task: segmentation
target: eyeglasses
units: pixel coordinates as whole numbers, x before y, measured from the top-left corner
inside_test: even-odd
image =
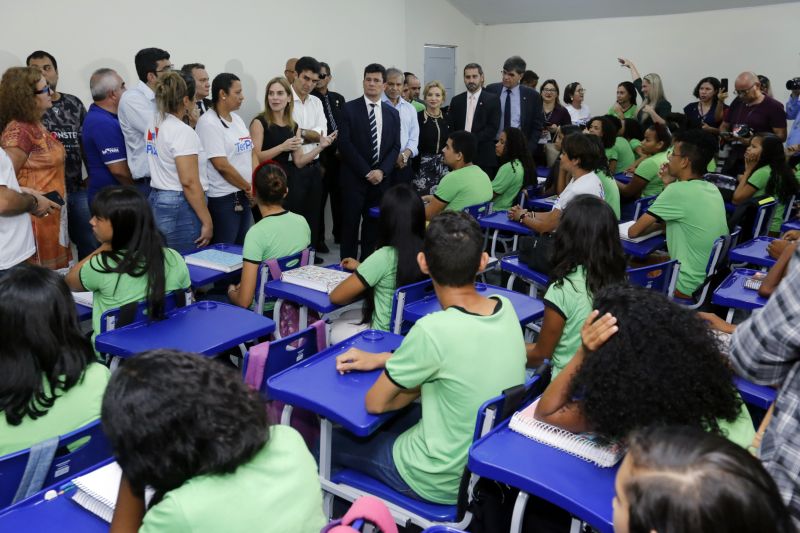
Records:
[[[170,65],[165,66],[162,68],[155,71],[156,73],[169,72],[173,70],[174,69],[174,65],[170,64]]]
[[[548,88],[546,89],[542,89],[541,92],[544,93],[557,93],[557,90],[552,88]]]
[[[582,89],[575,91],[576,93],[583,94],[586,92],[586,89]]]
[[[742,90],[735,90],[734,92],[739,96],[743,96],[746,94],[756,86],[755,82],[754,84],[749,87],[749,88]]]
[[[679,154],[673,151],[672,153],[668,154],[668,157],[687,157],[683,154]]]
[[[51,94],[51,89],[49,85],[45,85],[45,87],[39,90],[34,90],[34,95],[45,94]]]
[[[328,76],[328,74],[320,73],[319,75],[319,79],[322,80],[326,79]]]

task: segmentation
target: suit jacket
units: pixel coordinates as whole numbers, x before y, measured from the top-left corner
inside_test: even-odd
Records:
[[[365,176],[375,168],[382,170],[384,175],[381,185],[386,185],[390,179],[400,150],[400,120],[399,113],[390,105],[382,105],[382,129],[380,146],[379,161],[374,168],[371,163],[372,155],[372,145],[367,107],[363,96],[346,103],[343,109],[339,126],[339,150],[342,157],[342,166],[340,174],[342,180],[348,179],[357,184],[370,185]]]
[[[535,90],[523,85],[519,85],[520,93],[520,128],[528,140],[529,149],[534,152],[537,147],[540,138],[544,123],[544,117],[542,100],[540,94]],[[484,89],[495,94],[500,98],[504,98],[502,94],[503,87],[502,83],[492,83]]]
[[[478,152],[474,162],[483,169],[497,167],[497,162],[494,147],[501,118],[499,97],[495,94],[483,89],[480,93],[473,118],[471,131],[476,136],[478,143]],[[449,107],[448,120],[451,131],[465,130],[467,107],[467,91],[453,97]]]

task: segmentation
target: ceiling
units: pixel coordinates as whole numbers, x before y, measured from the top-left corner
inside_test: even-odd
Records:
[[[514,23],[524,23],[599,18],[673,14],[787,3],[794,3],[787,0],[642,0],[636,1],[624,0],[447,0],[474,23],[490,25]]]

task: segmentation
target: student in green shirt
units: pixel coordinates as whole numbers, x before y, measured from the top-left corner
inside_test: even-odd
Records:
[[[703,179],[706,166],[717,150],[717,140],[712,134],[699,130],[686,130],[675,134],[675,145],[662,179],[669,183],[650,208],[628,230],[629,237],[635,238],[653,231],[665,224],[667,244],[670,257],[680,261],[680,270],[676,288],[676,296],[689,299],[705,279],[707,266],[713,244],[720,236],[729,235],[724,204],[718,188]]]
[[[613,175],[618,167],[617,163],[619,158],[618,151],[616,147],[617,129],[610,117],[604,116],[597,116],[590,119],[587,125],[587,132],[599,138],[603,148],[609,171]]]
[[[621,121],[629,118],[635,120],[638,112],[636,90],[635,86],[632,82],[624,81],[617,86],[615,103],[609,109],[607,114],[616,117]]]
[[[426,219],[430,220],[444,210],[460,211],[468,207],[491,201],[493,197],[492,185],[489,177],[481,168],[472,163],[477,152],[477,140],[472,133],[464,131],[456,131],[449,135],[445,146],[442,151],[445,164],[452,170],[442,178],[434,195],[427,195],[422,198],[427,204],[425,209]]]
[[[769,230],[770,233],[779,233],[787,204],[800,189],[798,179],[787,163],[783,145],[780,139],[776,135],[760,133],[755,135],[745,153],[745,169],[743,174],[739,176],[739,183],[733,194],[732,202],[737,205],[742,203],[751,198],[756,197],[773,196],[777,202]]]
[[[623,439],[632,431],[650,426],[678,425],[694,427],[722,435],[743,448],[749,446],[755,434],[752,420],[733,382],[732,370],[725,356],[720,352],[714,335],[695,312],[670,301],[663,294],[640,287],[620,284],[606,287],[595,295],[593,310],[583,325],[576,353],[561,373],[554,378],[537,405],[535,418],[573,432],[593,431],[612,438]]]
[[[639,122],[635,119],[630,119],[626,118],[623,122],[620,134],[628,143],[634,158],[633,162],[629,165],[625,167],[620,166],[619,171],[627,173],[632,176],[635,169],[639,162],[644,159],[639,152],[640,147],[644,137],[644,132]]]
[[[507,210],[516,203],[521,189],[533,184],[536,173],[536,167],[527,144],[527,140],[519,128],[509,127],[501,133],[495,147],[495,151],[501,166],[491,184],[494,195],[493,207],[495,211],[503,211]]]
[[[262,218],[246,232],[243,248],[243,264],[240,284],[228,286],[228,296],[232,304],[247,308],[253,304],[260,265],[267,259],[277,259],[297,253],[309,247],[311,233],[307,222],[303,216],[288,211],[282,206],[288,192],[286,175],[279,165],[266,162],[259,165],[253,173],[253,183],[256,195],[256,203]]]
[[[342,268],[354,272],[330,293],[330,299],[333,304],[346,305],[366,293],[363,309],[346,312],[332,323],[331,343],[335,344],[369,327],[380,330],[391,331],[390,319],[393,297],[397,288],[420,281],[424,277],[417,263],[417,256],[421,250],[425,232],[425,216],[423,202],[413,189],[403,184],[398,184],[385,192],[381,202],[378,226],[377,249],[360,264],[355,258],[345,258],[341,263]]]
[[[103,400],[102,424],[123,474],[111,527],[112,531],[151,532],[174,531],[244,533],[256,530],[265,533],[317,533],[326,522],[322,509],[322,495],[315,462],[300,435],[289,426],[270,425],[259,391],[249,389],[236,371],[203,356],[170,350],[153,350],[129,359],[112,376]],[[151,487],[156,492],[147,509],[143,499],[145,487]]]
[[[621,131],[623,124],[616,116],[607,116],[607,117],[613,124],[617,131],[614,146],[617,157],[617,163],[614,174],[623,172],[630,167],[635,164],[637,158],[628,140],[623,135],[624,132]]]
[[[620,196],[616,181],[608,167],[607,160],[603,154],[602,147],[602,142],[600,138],[590,133],[587,133],[587,138],[593,141],[597,146],[598,150],[601,155],[600,161],[595,172],[602,184],[605,195],[604,198],[606,202],[611,208],[617,220],[620,220]]]
[[[482,403],[525,380],[524,342],[518,319],[510,302],[501,296],[483,297],[474,290],[476,272],[485,267],[488,256],[483,250],[483,236],[476,221],[464,212],[444,212],[431,221],[418,259],[421,270],[431,275],[435,292],[443,310],[422,318],[413,326],[401,345],[394,353],[373,354],[352,349],[337,357],[336,366],[339,373],[385,368],[365,397],[366,409],[373,414],[405,408],[420,397],[423,417],[416,421],[417,409],[413,408],[368,439],[360,439],[341,431],[335,433],[333,441],[333,463],[365,472],[407,496],[443,504],[454,504],[473,435],[477,412]]]
[[[635,170],[633,178],[628,184],[618,183],[622,200],[632,201],[642,197],[657,195],[662,191],[664,186],[658,175],[660,167],[668,161],[666,153],[672,143],[672,136],[666,125],[657,123],[646,129],[640,148],[641,152],[645,159],[639,162]]]
[[[133,187],[114,186],[103,189],[95,197],[91,206],[92,217],[90,221],[95,238],[102,244],[97,250],[82,260],[69,271],[64,279],[73,291],[93,291],[93,339],[100,331],[100,321],[103,311],[146,299],[148,316],[155,320],[164,317],[164,301],[166,292],[189,288],[191,283],[187,267],[181,255],[176,251],[165,247],[161,233],[157,229],[150,206],[138,190]]]
[[[90,342],[79,328],[74,301],[63,279],[51,270],[23,263],[7,271],[0,279],[0,391],[0,456],[26,449],[39,442],[69,433],[99,419],[101,399],[109,377],[108,369],[96,362]],[[13,479],[2,483],[15,483]]]
[[[592,295],[606,286],[626,282],[626,263],[620,240],[617,220],[608,205],[601,199],[588,195],[582,195],[575,198],[566,208],[555,236],[552,267],[548,288],[544,296],[545,312],[539,337],[536,343],[526,345],[528,367],[537,367],[546,359],[551,359],[554,377],[561,371],[580,345],[580,329],[592,308]]]

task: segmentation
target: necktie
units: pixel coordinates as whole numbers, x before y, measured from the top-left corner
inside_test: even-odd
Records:
[[[506,94],[504,110],[504,120],[503,129],[509,128],[511,125],[511,90],[506,88]]]
[[[329,94],[325,93],[323,100],[325,104],[326,111],[331,127],[331,132],[336,131],[337,129],[337,125],[334,118],[330,104],[329,98]]]
[[[201,116],[206,110],[204,104],[205,103],[201,100],[200,100],[196,102],[196,103],[199,110]]]
[[[465,130],[471,132],[474,115],[476,107],[476,98],[474,94],[469,94],[468,101],[468,105],[466,118],[465,123]]]
[[[375,114],[375,108],[376,104],[370,102],[369,118],[372,146],[372,165],[373,167],[377,166],[379,161],[378,140],[378,133],[377,122]]]

